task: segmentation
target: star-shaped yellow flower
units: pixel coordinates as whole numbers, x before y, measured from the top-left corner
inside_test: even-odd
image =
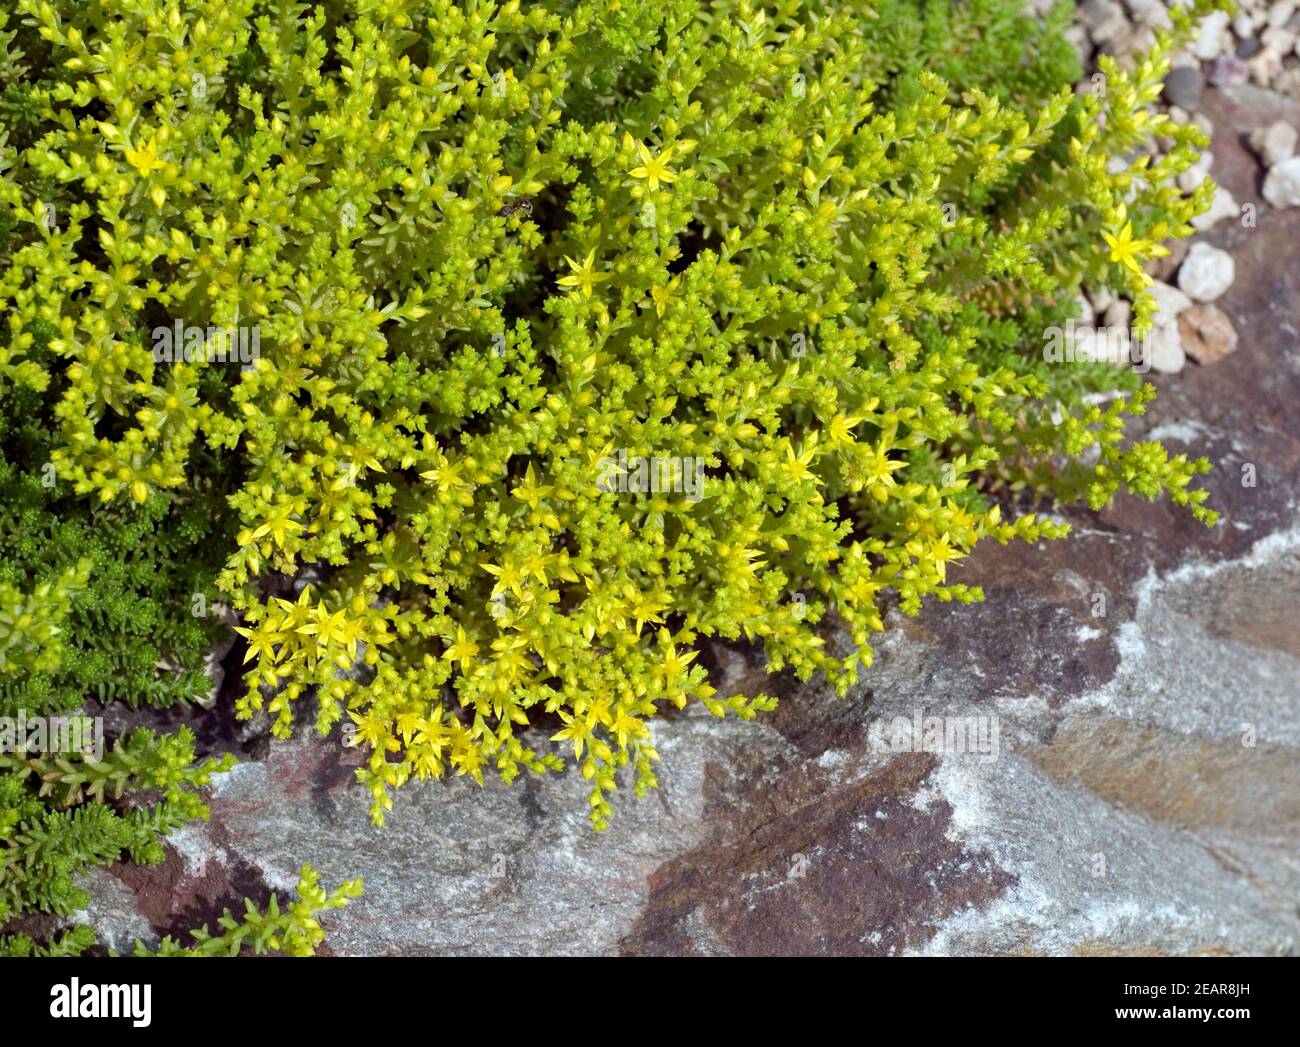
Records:
[[[462,673],[467,673],[469,668],[473,663],[474,657],[479,651],[479,646],[468,637],[463,627],[458,626],[456,640],[442,655],[443,659],[459,664]]]
[[[599,273],[594,270],[595,250],[592,249],[581,264],[566,255],[565,260],[574,271],[569,275],[561,278],[556,282],[561,286],[579,288],[585,297],[592,297],[595,285],[610,279],[612,273]]]
[[[1145,275],[1142,266],[1142,259],[1163,257],[1169,254],[1169,250],[1149,239],[1133,239],[1132,221],[1126,221],[1116,237],[1105,231],[1101,235],[1110,249],[1110,260],[1121,264],[1140,276]]]
[[[147,176],[155,169],[163,166],[163,162],[158,160],[154,140],[141,143],[139,147],[126,149],[124,154],[128,162],[143,175]]]
[[[650,293],[655,305],[657,316],[662,317],[667,304],[675,298],[675,293],[680,281],[680,277],[674,277],[665,285],[653,285],[650,289]]]
[[[661,182],[668,184],[676,180],[677,176],[668,166],[677,148],[671,145],[655,157],[644,143],[637,142],[637,149],[642,161],[642,165],[629,171],[632,177],[646,180],[648,187],[652,192],[657,191]]]
[[[525,482],[513,488],[510,493],[516,498],[526,503],[535,512],[541,500],[547,497],[554,490],[552,485],[538,485],[533,465],[530,463],[527,468]]]

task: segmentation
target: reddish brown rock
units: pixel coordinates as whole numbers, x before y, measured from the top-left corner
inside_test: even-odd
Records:
[[[628,954],[723,955],[890,955],[925,944],[943,918],[994,901],[1016,880],[984,853],[971,852],[950,837],[951,808],[938,799],[921,808],[911,801],[938,761],[930,754],[905,754],[865,780],[796,796],[808,776],[795,772],[779,783],[769,811],[760,804],[742,830],[683,855],[653,874],[645,913],[622,944]]]

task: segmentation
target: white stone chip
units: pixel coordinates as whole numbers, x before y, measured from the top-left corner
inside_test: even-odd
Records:
[[[1264,182],[1262,191],[1265,199],[1271,206],[1281,209],[1300,205],[1300,156],[1293,156],[1271,168]]]
[[[1192,246],[1181,266],[1178,275],[1178,287],[1196,301],[1207,302],[1217,299],[1230,287],[1235,278],[1235,265],[1231,256],[1227,252],[1200,241]]]
[[[1266,127],[1253,130],[1249,137],[1249,143],[1266,167],[1270,168],[1291,157],[1294,153],[1297,140],[1297,129],[1286,121],[1278,120]]]

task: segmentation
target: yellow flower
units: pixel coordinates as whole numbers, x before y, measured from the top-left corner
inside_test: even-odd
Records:
[[[163,162],[158,160],[154,141],[152,139],[147,142],[143,143],[137,148],[129,148],[125,150],[125,156],[128,162],[143,175],[147,176],[155,169],[163,166]]]
[[[873,495],[879,501],[884,502],[888,497],[887,489],[897,485],[896,481],[891,474],[895,471],[904,467],[906,463],[889,459],[883,441],[871,451],[872,463],[868,471],[868,476],[873,485]]]
[[[459,663],[461,672],[466,674],[479,649],[478,645],[468,638],[463,627],[458,626],[456,641],[444,652],[442,657],[446,660]]]
[[[513,496],[529,505],[530,509],[536,511],[541,500],[550,494],[553,489],[553,485],[538,485],[533,465],[530,463],[527,468],[525,482],[513,488],[510,492]]]
[[[680,282],[680,277],[674,277],[665,285],[655,285],[650,288],[650,293],[655,305],[657,316],[662,317],[667,304],[675,298],[675,292]]]
[[[272,662],[276,661],[276,647],[282,643],[282,636],[277,632],[260,627],[247,628],[237,627],[233,630],[249,639],[248,649],[244,660],[245,664],[255,658],[265,658]]]
[[[644,143],[637,142],[637,149],[642,161],[642,165],[631,170],[631,177],[645,179],[651,192],[658,190],[660,182],[671,183],[677,179],[677,175],[671,171],[668,165],[677,147],[671,146],[662,151],[658,157],[654,157]]]
[[[581,264],[566,255],[565,260],[574,271],[568,276],[560,278],[557,282],[560,286],[579,288],[585,297],[591,297],[595,285],[611,278],[611,273],[598,273],[594,271],[595,250],[592,249]]]
[[[852,430],[864,420],[864,416],[849,416],[842,413],[837,413],[829,425],[829,443],[833,445],[854,440]]]
[[[796,484],[806,479],[810,479],[819,486],[822,482],[810,467],[816,452],[815,432],[800,452],[796,453],[793,445],[787,442],[787,460],[783,465]]]
[[[1132,222],[1127,220],[1116,237],[1104,231],[1101,235],[1110,249],[1110,260],[1121,264],[1140,276],[1144,274],[1141,263],[1144,258],[1153,258],[1162,257],[1169,254],[1169,250],[1149,239],[1133,239]]]
[[[523,596],[521,584],[526,579],[526,574],[513,564],[507,562],[500,565],[485,563],[481,565],[485,571],[498,579],[493,589],[493,595],[508,590],[514,592],[516,596]]]
[[[440,452],[437,456],[437,468],[420,473],[421,478],[432,481],[442,490],[448,490],[469,485],[460,475],[460,470],[465,465],[464,461],[453,462]]]
[[[303,524],[291,518],[292,509],[288,508],[268,522],[255,529],[252,534],[253,541],[269,534],[277,546],[283,547],[287,533],[302,530]]]
[[[558,714],[566,726],[551,736],[551,741],[572,741],[576,758],[581,758],[587,737],[592,727],[586,720],[559,710]]]
[[[298,632],[307,635],[315,635],[318,644],[324,646],[344,640],[346,631],[346,616],[342,609],[331,615],[323,602],[313,610],[313,621],[299,628]]]

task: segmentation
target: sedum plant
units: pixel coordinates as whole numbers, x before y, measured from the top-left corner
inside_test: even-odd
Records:
[[[141,505],[129,499],[110,504],[78,497],[69,483],[59,480],[51,459],[58,443],[57,394],[18,385],[0,389],[0,715],[59,713],[79,708],[86,697],[159,707],[206,699],[213,686],[205,670],[205,656],[224,631],[215,581],[234,532],[221,488],[228,486],[216,462],[204,463],[204,480],[179,491],[156,494]],[[47,366],[52,363],[48,343],[52,330],[40,324],[29,355]]]
[[[320,913],[345,907],[351,899],[361,896],[363,885],[361,879],[347,881],[333,892],[327,892],[319,886],[317,873],[309,866],[303,865],[295,889],[297,900],[282,907],[276,894],[271,895],[265,910],[246,898],[243,920],[237,918],[227,909],[217,921],[220,933],[214,933],[205,927],[190,932],[195,941],[192,946],[183,945],[168,936],[163,939],[157,950],[150,950],[137,940],[132,956],[216,956],[263,955],[271,951],[288,956],[311,956],[325,937],[317,919]]]
[[[163,860],[162,835],[209,812],[196,791],[217,772],[228,770],[234,760],[228,756],[195,763],[193,735],[186,729],[162,738],[150,730],[138,729],[127,740],[119,740],[101,761],[80,753],[53,755],[0,753],[0,923],[29,912],[43,912],[65,919],[84,907],[90,898],[75,877],[88,868],[124,859],[143,864],[154,864]],[[121,797],[125,792],[158,799],[120,810],[105,801]],[[72,940],[88,945],[93,941],[78,926]],[[0,936],[0,955],[15,944]]]
[[[12,919],[39,912],[63,921],[75,920],[90,898],[78,879],[87,869],[119,861],[152,864],[162,861],[165,834],[209,813],[198,791],[235,762],[229,754],[197,759],[194,734],[185,726],[169,735],[138,727],[101,750],[18,751],[22,724],[62,717],[76,743],[96,739],[86,697],[132,705],[171,706],[205,698],[213,686],[203,662],[220,631],[214,581],[229,541],[228,512],[214,486],[222,480],[218,462],[205,469],[205,484],[168,495],[155,493],[143,504],[99,504],[78,498],[51,468],[55,392],[19,384],[0,389],[0,718],[0,929]],[[198,954],[275,950],[296,955],[311,950],[320,938],[315,912],[340,905],[360,888],[350,883],[327,899],[306,869],[298,901],[281,913],[274,898],[266,915],[252,906],[243,922],[224,917],[221,936],[196,935]],[[76,955],[95,944],[94,928],[76,922],[39,944],[26,934],[0,934],[0,955]],[[48,365],[48,330],[37,324],[31,357]],[[162,952],[189,951],[165,939]]]
[[[606,825],[621,768],[639,794],[655,784],[654,715],[689,702],[747,718],[774,706],[769,694],[718,696],[696,658],[703,637],[749,638],[764,647],[770,669],[823,674],[843,693],[869,663],[887,604],[914,615],[926,599],[977,601],[981,590],[949,574],[978,542],[1062,538],[1067,524],[1015,510],[1008,491],[1101,507],[1120,491],[1170,499],[1212,524],[1194,477],[1209,466],[1123,434],[1153,395],[1130,370],[1044,360],[1043,331],[1070,318],[1081,285],[1131,293],[1140,329],[1153,311],[1144,264],[1208,205],[1212,183],[1183,195],[1173,177],[1193,164],[1204,134],[1152,111],[1171,50],[1217,2],[1197,0],[1131,69],[1104,61],[1102,89],[1076,94],[1079,66],[1062,33],[1069,7],[1031,20],[1014,0],[858,3],[731,0],[384,0],[315,5],[238,0],[18,0],[1,37],[5,104],[23,117],[0,156],[2,383],[57,395],[56,474],[80,496],[111,506],[184,496],[212,458],[239,463],[227,504],[240,523],[217,583],[241,616],[249,666],[240,715],[268,714],[282,736],[307,700],[321,732],[343,722],[368,755],[359,773],[381,822],[393,788],[413,778],[557,770],[570,749],[590,787],[591,822]],[[177,330],[256,330],[257,359],[158,356],[157,336]],[[824,643],[832,621],[852,640],[842,655]],[[34,352],[42,324],[54,329],[48,362]]]

